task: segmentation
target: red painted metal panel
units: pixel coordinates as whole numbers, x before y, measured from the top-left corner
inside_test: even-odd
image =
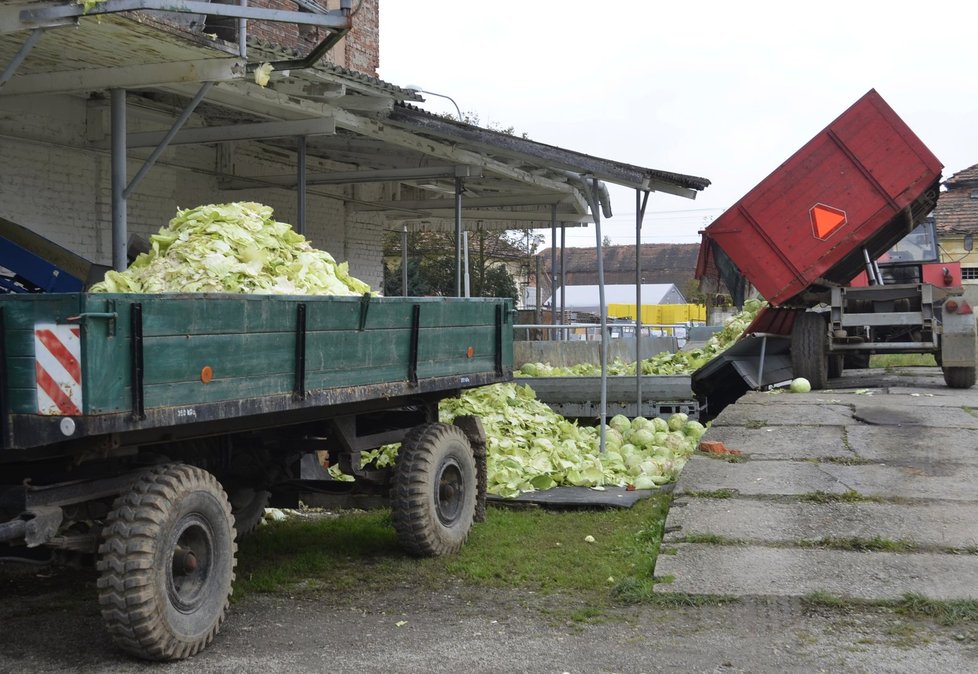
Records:
[[[783,304],[809,288],[827,282],[845,284],[861,270],[864,245],[875,258],[911,230],[910,222],[926,215],[936,201],[942,165],[875,90],[871,90],[705,229],[703,239],[714,242],[730,257],[744,275],[773,306]],[[702,277],[707,262],[702,249],[698,269]]]

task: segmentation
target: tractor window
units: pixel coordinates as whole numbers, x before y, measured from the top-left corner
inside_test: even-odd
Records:
[[[939,260],[939,256],[936,237],[933,223],[928,221],[918,226],[882,256],[878,260],[880,266],[887,265],[917,264],[925,262],[935,262]]]

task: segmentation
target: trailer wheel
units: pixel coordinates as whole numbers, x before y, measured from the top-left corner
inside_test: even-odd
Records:
[[[809,381],[813,389],[823,389],[827,386],[828,372],[827,342],[828,336],[827,324],[821,314],[810,312],[798,314],[793,328],[791,338],[791,360],[794,377],[804,377]]]
[[[976,367],[943,367],[943,373],[946,384],[949,388],[962,389],[972,388],[976,382]]]
[[[129,491],[119,496],[107,518],[97,564],[99,596],[103,619],[115,643],[130,654],[149,660],[178,660],[198,653],[212,641],[224,619],[234,579],[235,557],[234,524],[227,496],[214,476],[200,468],[181,464],[165,464],[152,469],[139,478]]]
[[[412,555],[433,557],[457,552],[465,541],[472,526],[476,504],[477,486],[475,462],[470,443],[460,428],[442,423],[433,423],[415,427],[405,436],[400,449],[395,470],[392,509],[393,524],[402,546]]]
[[[271,495],[269,491],[250,488],[238,488],[230,491],[229,500],[231,505],[237,539],[252,533],[257,529],[264,515],[265,508],[268,506]]]

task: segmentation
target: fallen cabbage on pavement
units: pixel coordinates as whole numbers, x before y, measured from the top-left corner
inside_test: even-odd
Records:
[[[252,202],[237,202],[225,204],[209,204],[179,211],[169,224],[150,238],[151,250],[138,256],[125,272],[108,271],[103,281],[92,286],[91,292],[133,293],[204,292],[247,294],[330,295],[360,295],[370,292],[370,286],[349,274],[347,263],[337,263],[329,253],[316,249],[287,223],[275,221],[272,207]]]
[[[440,420],[448,424],[460,415],[479,415],[487,435],[487,492],[504,497],[514,497],[522,493],[562,486],[606,487],[611,486],[649,489],[675,480],[690,455],[694,452],[705,429],[703,425],[684,414],[674,414],[668,420],[637,418],[631,421],[623,415],[614,416],[608,423],[604,453],[600,452],[599,428],[582,426],[566,419],[538,400],[530,387],[511,383],[504,383],[468,390],[459,397],[442,400],[440,407]],[[362,464],[381,468],[393,465],[399,445],[387,445],[362,454]],[[335,479],[353,480],[334,466],[329,469]]]

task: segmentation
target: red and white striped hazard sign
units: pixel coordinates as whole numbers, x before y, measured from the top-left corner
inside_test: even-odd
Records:
[[[82,408],[82,385],[80,359],[80,329],[78,325],[35,324],[35,361],[38,413],[42,415],[80,415]]]

